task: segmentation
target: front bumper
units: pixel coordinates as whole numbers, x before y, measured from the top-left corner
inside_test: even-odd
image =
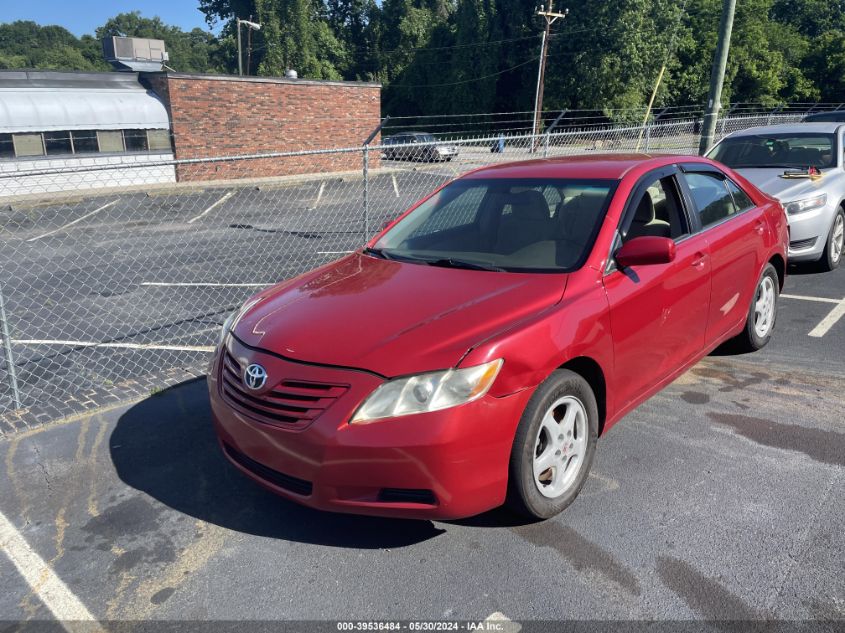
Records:
[[[788,256],[790,262],[813,261],[820,259],[824,251],[831,226],[837,209],[836,205],[827,205],[827,206],[800,214],[787,216],[790,229],[790,244]]]
[[[261,363],[271,377],[349,385],[348,391],[305,427],[266,422],[232,405],[220,390],[221,362],[218,357],[208,379],[214,426],[227,458],[245,474],[279,495],[312,508],[331,511],[407,518],[452,519],[475,515],[501,505],[505,500],[510,452],[515,431],[532,389],[501,398],[487,396],[471,403],[442,411],[351,425],[346,422],[365,398],[383,379],[363,371],[295,363],[246,347],[229,335],[226,344],[230,353],[244,363]]]

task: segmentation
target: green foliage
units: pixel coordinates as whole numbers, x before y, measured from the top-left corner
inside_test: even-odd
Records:
[[[139,11],[127,13],[121,13],[110,19],[94,33],[98,41],[106,37],[119,35],[129,37],[160,39],[164,41],[170,58],[169,66],[181,72],[200,73],[213,71],[215,67],[216,38],[212,34],[196,28],[187,33],[178,27],[165,24],[159,17],[147,18],[141,16]]]
[[[392,115],[409,115],[532,110],[542,27],[535,14],[535,3],[524,0],[197,0],[209,25],[223,23],[218,37],[198,28],[188,32],[136,12],[118,14],[91,34],[78,38],[63,28],[21,21],[0,25],[0,68],[107,70],[98,38],[116,34],[164,39],[170,54],[170,66],[184,72],[234,73],[237,69],[237,38],[235,17],[261,22],[261,31],[242,30],[245,72],[276,77],[293,68],[304,78],[378,81],[384,85],[383,108]],[[545,87],[545,109],[602,109],[618,121],[632,118],[625,113],[646,105],[664,65],[666,69],[656,95],[656,105],[703,104],[706,98],[722,2],[715,0],[556,0],[556,8],[571,11],[552,28]],[[845,2],[839,0],[746,0],[738,1],[722,104],[743,102],[845,101]]]
[[[31,21],[17,21],[9,23],[0,24],[0,68],[30,68],[60,70],[107,70],[108,66],[99,52],[98,58],[92,58],[88,53],[87,42],[84,43],[67,30],[59,26],[41,26]]]

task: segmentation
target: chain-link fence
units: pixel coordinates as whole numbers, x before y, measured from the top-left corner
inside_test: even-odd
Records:
[[[35,423],[152,392],[189,376],[203,374],[224,318],[257,290],[332,260],[360,246],[386,222],[440,184],[475,167],[498,162],[599,152],[697,152],[701,120],[691,117],[632,127],[567,125],[566,131],[545,134],[455,139],[435,144],[388,144],[351,148],[192,160],[146,161],[134,169],[126,163],[19,171],[6,164],[0,176],[0,419],[9,427]],[[800,120],[796,113],[722,119],[717,126],[718,135],[759,124]],[[302,172],[308,165],[313,175],[283,176]]]

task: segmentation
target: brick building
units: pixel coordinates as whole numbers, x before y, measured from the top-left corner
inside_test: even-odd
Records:
[[[375,83],[320,81],[304,79],[196,75],[163,72],[141,74],[140,80],[162,100],[170,117],[175,159],[190,159],[361,146],[380,121],[380,85]],[[293,157],[212,162],[177,166],[177,177],[179,181],[281,176],[285,175],[355,170],[361,168],[361,153],[322,154]],[[379,158],[373,155],[371,165]]]

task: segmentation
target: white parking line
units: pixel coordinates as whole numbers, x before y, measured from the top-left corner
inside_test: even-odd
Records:
[[[840,300],[827,298],[782,294],[781,297],[785,298],[811,301],[836,304],[829,313],[823,318],[821,322],[808,333],[808,337],[821,338],[845,315],[845,298]]]
[[[192,224],[206,215],[211,211],[233,196],[235,192],[231,191],[225,194],[218,200],[211,205],[201,213],[188,221],[188,224]]]
[[[142,282],[140,286],[159,287],[251,287],[264,288],[278,282],[258,283],[224,283],[202,282]]]
[[[66,630],[72,631],[78,628],[74,621],[97,622],[85,606],[55,573],[47,563],[31,548],[24,538],[2,512],[0,512],[0,548],[13,564],[32,590]],[[84,626],[86,631],[103,630],[98,624]]]
[[[20,345],[49,345],[124,349],[166,351],[209,352],[213,352],[215,348],[212,346],[190,346],[163,344],[127,343],[104,342],[69,340],[35,339],[11,339],[11,342]]]
[[[802,300],[831,303],[838,304],[840,301],[836,299],[833,299],[821,297],[803,296],[787,294],[781,294],[780,297],[782,298]]]
[[[27,239],[26,242],[32,242],[54,234],[64,230],[112,206],[118,202],[118,200],[114,200],[90,212],[56,229],[35,237]]]
[[[812,337],[823,337],[845,314],[845,298],[840,303],[831,310],[828,314],[808,335]]]

